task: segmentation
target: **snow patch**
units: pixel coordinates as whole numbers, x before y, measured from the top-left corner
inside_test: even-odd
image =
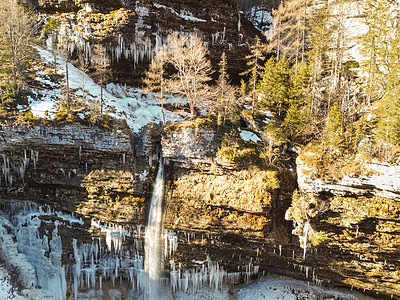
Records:
[[[161,8],[167,10],[181,18],[188,21],[199,22],[206,22],[206,20],[195,17],[194,17],[192,13],[185,10],[183,10],[179,13],[178,13],[172,8],[157,3],[153,3],[154,7],[159,8]]]
[[[251,9],[247,14],[247,15],[250,20],[258,30],[263,31],[264,31],[268,30],[271,26],[273,18],[270,12],[263,8],[261,7],[255,6],[251,8]]]
[[[308,299],[346,299],[350,300],[371,299],[363,296],[362,298],[354,294],[331,290],[320,287],[309,285],[305,283],[297,280],[271,279],[264,282],[261,282],[247,286],[238,290],[237,295],[237,300],[251,300],[256,299],[263,300],[261,299],[270,300],[285,300]]]
[[[261,140],[256,134],[250,131],[244,130],[243,129],[240,133],[241,138],[245,141],[252,141],[256,143]]]
[[[103,100],[104,110],[114,117],[126,120],[127,124],[134,132],[138,132],[146,125],[151,122],[158,123],[162,123],[162,111],[159,103],[153,98],[151,93],[145,93],[136,88],[124,87],[112,83],[107,85],[103,92]],[[70,63],[68,63],[69,75],[69,84],[72,98],[76,98],[89,105],[101,102],[101,87],[92,80],[88,75],[76,68]],[[30,98],[30,105],[34,116],[50,119],[53,119],[55,114],[55,107],[58,101],[57,95],[61,95],[65,92],[58,86],[51,91],[41,92],[40,96],[41,100]],[[50,51],[40,47],[35,47],[44,61],[48,63],[54,63],[54,56]],[[182,119],[181,117],[164,109],[167,122],[177,121]],[[65,75],[65,59],[60,56],[56,56],[57,67]],[[40,82],[45,83],[45,78]],[[84,117],[83,113],[80,117]]]

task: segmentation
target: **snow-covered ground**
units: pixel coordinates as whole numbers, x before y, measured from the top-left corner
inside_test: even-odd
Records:
[[[271,13],[262,7],[255,6],[251,8],[250,12],[247,13],[248,17],[253,24],[257,29],[261,31],[265,31],[269,29],[271,26],[273,19]]]
[[[162,111],[159,103],[153,98],[151,93],[146,93],[136,88],[124,87],[111,83],[110,82],[103,91],[104,110],[114,117],[121,119],[125,119],[128,125],[134,132],[138,132],[142,127],[151,122],[159,123],[162,122]],[[65,93],[60,83],[55,83],[50,81],[48,75],[42,72],[38,72],[36,80],[49,88],[45,89],[41,89],[35,92],[37,97],[30,97],[30,105],[33,116],[51,119],[55,117],[56,107],[60,102],[60,98]],[[94,103],[100,103],[101,87],[92,80],[88,75],[76,68],[70,63],[68,63],[69,79],[69,86],[73,98],[80,98],[84,101]],[[54,62],[54,55],[48,50],[37,46],[36,49],[45,63],[49,64]],[[65,61],[63,57],[56,55],[57,73],[63,76],[66,72],[65,67]],[[179,116],[166,110],[165,109],[166,122],[175,121],[183,119]],[[165,102],[179,101],[180,100],[170,97]],[[80,116],[84,118],[84,111]]]
[[[335,299],[339,300],[372,300],[372,298],[355,293],[338,291],[311,285],[301,281],[288,279],[269,279],[269,280],[249,285],[242,288],[237,291],[237,300],[255,300],[253,299],[261,300],[263,299],[268,300],[296,300],[300,299],[305,300],[330,299],[331,300]]]

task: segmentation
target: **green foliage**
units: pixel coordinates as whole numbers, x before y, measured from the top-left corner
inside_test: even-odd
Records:
[[[226,55],[224,51],[219,64],[220,68],[219,73],[220,73],[219,77],[217,81],[217,100],[211,112],[217,116],[217,121],[219,126],[228,122],[233,124],[237,124],[240,118],[240,110],[237,101],[236,88],[230,84],[228,75],[227,70],[227,64]]]
[[[307,116],[304,111],[299,108],[297,104],[291,104],[286,112],[286,116],[282,124],[282,136],[292,141],[297,141],[301,142],[301,138],[299,141],[299,138],[303,137],[303,134],[306,128],[307,122]]]
[[[111,115],[107,114],[102,114],[99,119],[96,125],[106,130],[111,131],[118,129],[123,129],[127,128],[127,125],[125,120],[121,120],[113,118]]]
[[[366,33],[360,37],[362,45],[362,51],[366,58],[363,62],[362,66],[368,75],[365,85],[368,97],[371,98],[378,96],[383,93],[382,88],[385,84],[385,75],[390,72],[390,64],[388,64],[393,36],[397,36],[399,35],[392,31],[398,31],[395,25],[397,21],[393,17],[391,8],[392,0],[368,0],[366,4],[365,17],[365,24],[367,25],[368,29]]]
[[[197,130],[201,128],[208,127],[213,127],[215,126],[215,122],[213,118],[209,117],[199,117],[193,120],[195,121],[193,123],[195,130]]]
[[[307,61],[302,61],[298,63],[297,68],[293,66],[290,72],[291,86],[290,93],[290,97],[293,103],[300,104],[308,102],[308,96],[311,77],[310,71],[310,67]]]
[[[218,156],[229,163],[238,164],[247,161],[255,160],[258,156],[255,147],[248,147],[244,141],[241,138],[239,134],[236,130],[232,129],[229,133],[225,133],[224,137],[221,143],[221,147],[218,150]]]
[[[240,98],[244,100],[244,99],[248,93],[248,87],[246,83],[242,78],[240,84],[240,88],[239,95],[240,93]]]
[[[293,192],[292,196],[292,200],[293,204],[296,204],[296,206],[299,202],[300,204],[301,199],[301,195],[299,191],[297,190],[299,189],[295,189]]]
[[[44,33],[47,35],[51,33],[57,29],[59,25],[56,19],[52,17],[49,17],[46,21],[46,23],[43,28]]]
[[[378,103],[377,115],[378,119],[375,131],[376,135],[375,139],[377,143],[383,150],[385,160],[389,160],[391,151],[394,145],[400,143],[400,64],[399,58],[400,52],[400,26],[392,20],[387,10],[391,3],[386,0],[381,0],[374,3],[369,3],[369,7],[371,14],[368,19],[369,30],[364,37],[365,52],[374,51],[373,55],[370,56],[370,64],[374,65],[372,70],[366,66],[366,71],[370,72],[369,82],[370,86],[369,92],[380,90],[382,96]],[[371,44],[371,40],[378,40],[378,45]],[[382,16],[377,15],[382,13]]]
[[[277,172],[275,171],[269,171],[267,172],[267,176],[265,179],[265,183],[267,188],[271,190],[277,189],[280,188],[280,182],[277,176]]]
[[[308,241],[315,247],[319,245],[324,242],[327,238],[326,233],[322,231],[318,231],[320,232],[315,232],[315,233],[309,236],[308,237]]]
[[[286,109],[289,103],[290,87],[289,65],[285,57],[281,59],[276,63],[274,58],[272,57],[266,62],[262,76],[261,74],[260,91],[263,96],[263,104],[270,110],[276,113],[277,116],[280,117]]]
[[[17,108],[18,103],[16,99],[14,98],[5,98],[7,99],[3,100],[2,106],[7,109],[10,110],[16,110]]]
[[[340,108],[337,102],[335,102],[330,109],[327,120],[325,139],[326,144],[330,147],[337,147],[340,143],[342,139],[343,126],[343,116]]]

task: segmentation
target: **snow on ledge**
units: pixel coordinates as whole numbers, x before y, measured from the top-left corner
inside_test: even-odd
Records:
[[[192,13],[185,10],[182,10],[180,14],[178,13],[172,8],[157,3],[153,3],[154,7],[158,8],[162,8],[166,10],[168,10],[172,13],[185,20],[196,22],[206,22],[206,20],[195,17],[193,17]]]
[[[252,141],[256,143],[261,140],[256,134],[250,131],[244,130],[243,129],[240,133],[241,138],[245,141]]]

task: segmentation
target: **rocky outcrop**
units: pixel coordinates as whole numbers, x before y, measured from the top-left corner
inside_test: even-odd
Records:
[[[364,168],[363,172],[370,175],[344,176],[338,180],[325,180],[318,178],[312,178],[309,176],[310,170],[298,157],[297,162],[298,181],[300,189],[305,193],[323,193],[321,192],[329,193],[340,196],[374,196],[383,197],[396,200],[400,200],[400,182],[398,179],[400,176],[400,166],[377,163],[368,163]]]
[[[41,0],[33,4],[38,12],[42,12],[44,23],[50,15],[56,18],[59,26],[52,34],[47,33],[43,34],[54,46],[56,42],[61,49],[68,43],[74,64],[85,66],[91,72],[91,76],[100,81],[110,81],[137,85],[141,84],[141,79],[148,64],[157,49],[169,32],[173,31],[196,32],[200,34],[208,47],[211,60],[216,65],[223,51],[227,53],[229,64],[229,70],[234,78],[246,67],[243,58],[249,50],[248,46],[258,32],[251,23],[241,16],[237,4],[233,1],[169,1],[163,0],[155,2],[146,0],[140,1],[58,1]]]
[[[185,121],[173,123],[165,128],[162,141],[163,157],[168,161],[172,161],[176,164],[178,163],[183,166],[189,168],[204,165],[211,165],[215,157],[221,140],[222,134],[217,132],[211,123],[207,125],[207,121],[198,121],[204,119],[198,119],[194,121]]]
[[[326,272],[327,277],[330,282],[337,285],[344,284],[367,292],[380,298],[389,298],[400,299],[400,286],[397,279],[400,271],[398,264],[400,256],[398,249],[400,242],[400,212],[398,172],[399,166],[374,163],[366,163],[361,175],[344,177],[335,181],[312,177],[310,173],[315,175],[314,169],[298,159],[297,164],[297,169],[299,188],[302,193],[294,198],[292,204],[285,216],[294,222],[295,226],[293,233],[299,236],[300,241],[303,247],[307,247],[307,262],[311,267],[318,266],[319,272]]]
[[[293,248],[290,250],[288,231],[284,219],[285,212],[290,204],[292,191],[295,187],[294,173],[273,170],[250,163],[238,165],[227,164],[217,153],[225,132],[205,119],[178,122],[165,127],[162,142],[164,158],[168,164],[169,173],[165,212],[165,227],[178,233],[180,242],[174,260],[187,267],[196,265],[192,262],[207,259],[206,254],[230,272],[234,272],[246,265],[257,265],[260,272],[274,272],[280,274],[299,276],[298,270],[285,268],[292,259]]]
[[[44,204],[48,204],[55,209],[68,212],[76,212],[89,219],[93,218],[108,222],[146,223],[146,208],[150,197],[157,164],[150,159],[148,153],[157,153],[159,142],[159,132],[155,126],[147,126],[140,137],[131,135],[128,130],[105,131],[99,128],[73,124],[61,126],[6,127],[0,128],[0,147],[2,174],[0,189],[2,199],[29,200]]]

